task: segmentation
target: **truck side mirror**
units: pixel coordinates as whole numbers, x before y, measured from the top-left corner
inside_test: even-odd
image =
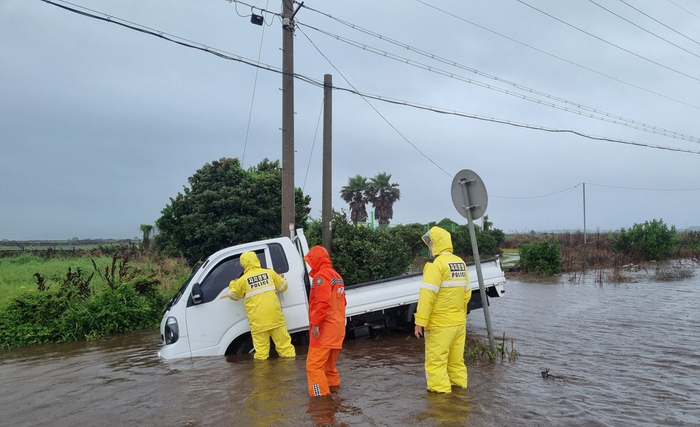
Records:
[[[192,288],[191,294],[193,305],[197,305],[203,302],[204,298],[204,296],[199,283],[195,283]]]

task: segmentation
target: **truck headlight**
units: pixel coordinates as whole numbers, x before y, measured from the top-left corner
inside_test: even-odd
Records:
[[[164,338],[165,344],[172,344],[178,341],[179,335],[179,329],[177,319],[173,317],[168,317],[165,325],[164,332]]]

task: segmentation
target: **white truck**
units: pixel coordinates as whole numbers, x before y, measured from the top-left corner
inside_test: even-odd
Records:
[[[166,307],[160,328],[163,345],[157,355],[165,359],[249,353],[253,349],[249,325],[242,301],[233,301],[228,298],[228,284],[232,279],[240,276],[243,270],[238,261],[242,252],[251,251],[256,253],[263,267],[272,269],[285,276],[289,285],[287,291],[279,295],[288,328],[295,344],[308,344],[308,299],[310,278],[303,257],[308,251],[308,245],[302,230],[298,230],[294,238],[282,237],[229,247],[213,254],[189,277]],[[347,339],[368,337],[380,329],[413,329],[413,319],[423,275],[418,273],[365,283],[346,285]],[[484,283],[488,297],[501,297],[504,293],[505,278],[498,257],[481,261]],[[482,307],[476,271],[473,265],[468,266],[472,290],[472,299],[469,305],[470,310]]]

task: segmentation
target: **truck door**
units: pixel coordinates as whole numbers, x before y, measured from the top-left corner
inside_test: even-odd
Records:
[[[308,328],[308,302],[304,285],[304,279],[306,276],[303,260],[295,253],[293,248],[287,255],[282,244],[274,243],[269,245],[269,253],[271,260],[271,268],[280,274],[284,275],[288,282],[288,290],[279,295],[288,330],[292,332],[303,330]]]
[[[201,303],[195,305],[190,294],[188,302],[186,318],[192,356],[201,356],[223,354],[231,342],[240,335],[250,330],[244,306],[244,301],[233,301],[228,298],[228,286],[231,280],[240,277],[244,271],[239,262],[242,251],[227,256],[214,262],[199,283],[203,297]],[[303,268],[293,249],[290,254],[292,258],[288,260],[283,246],[279,243],[270,243],[256,249],[247,248],[246,251],[253,251],[260,261],[261,267],[272,269],[285,277],[289,284],[287,291],[279,295],[288,330],[293,332],[308,329],[308,305],[303,286]]]
[[[243,305],[243,301],[233,301],[228,298],[228,286],[231,280],[240,277],[244,271],[239,262],[241,251],[214,261],[199,283],[203,297],[201,303],[195,304],[190,294],[188,297],[186,318],[192,356],[201,356],[222,354],[227,349],[220,347],[228,346],[229,342],[223,343],[222,340],[229,330],[233,328],[249,330],[247,318]],[[265,268],[267,264],[264,247],[253,251],[261,261],[261,266]]]

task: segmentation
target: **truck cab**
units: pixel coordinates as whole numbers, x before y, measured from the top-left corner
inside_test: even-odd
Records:
[[[221,250],[210,256],[190,277],[182,286],[167,306],[161,324],[162,346],[159,356],[167,359],[174,358],[219,355],[248,352],[253,348],[249,333],[250,328],[242,301],[233,301],[228,298],[228,286],[231,280],[241,276],[243,271],[239,261],[242,252],[251,251],[257,255],[262,267],[271,269],[284,276],[289,283],[288,289],[279,296],[289,333],[308,330],[308,277],[302,255],[308,252],[308,245],[301,229],[293,240],[286,237],[239,245]]]

